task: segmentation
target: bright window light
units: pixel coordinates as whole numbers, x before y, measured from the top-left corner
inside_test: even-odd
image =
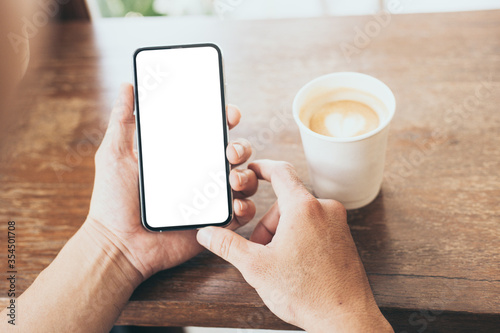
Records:
[[[390,8],[397,4],[399,9],[397,13],[438,12],[446,12],[474,10],[496,9],[500,8],[500,0],[443,0],[439,1],[431,0],[345,0],[140,0],[87,0],[93,18],[155,16],[177,16],[200,15],[231,19],[274,19],[279,18],[333,16],[344,15],[373,15],[381,10]]]

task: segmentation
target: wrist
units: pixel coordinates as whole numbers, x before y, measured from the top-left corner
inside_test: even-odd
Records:
[[[316,318],[316,320],[311,320],[309,325],[305,326],[305,330],[310,333],[341,332],[381,332],[394,333],[394,331],[388,322],[378,308],[369,311],[349,312],[328,316],[324,318]]]
[[[146,279],[141,272],[132,264],[126,253],[126,251],[114,235],[105,228],[98,222],[90,218],[88,218],[82,226],[79,232],[84,243],[88,244],[95,249],[94,251],[90,251],[89,256],[93,256],[102,265],[106,268],[116,273],[118,279],[120,279],[134,289]],[[88,246],[84,249],[87,253]]]
[[[60,332],[105,332],[110,330],[135,289],[142,280],[142,275],[133,267],[119,248],[90,222],[86,221],[73,237],[72,236],[49,266],[41,272],[35,281],[21,296],[19,300],[25,314],[24,320],[20,322],[20,331]]]

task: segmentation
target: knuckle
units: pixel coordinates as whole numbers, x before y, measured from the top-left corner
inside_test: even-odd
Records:
[[[339,201],[328,199],[329,200],[325,200],[325,204],[324,205],[327,210],[333,214],[340,217],[347,217],[347,212],[345,206],[341,203]]]
[[[347,211],[344,205],[341,203],[337,201],[335,201],[335,212],[342,218],[346,220],[347,218]]]
[[[325,220],[331,223],[337,225],[347,224],[347,212],[343,204],[335,200],[327,199],[320,199],[319,201],[323,208]]]
[[[313,196],[309,193],[305,193],[304,192],[303,197],[300,201],[299,205],[299,209],[305,214],[309,216],[316,216],[322,213],[323,213],[323,208],[320,202]]]

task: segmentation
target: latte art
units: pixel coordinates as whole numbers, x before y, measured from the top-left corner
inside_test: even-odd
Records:
[[[314,97],[304,104],[300,111],[299,118],[308,128],[317,133],[326,136],[338,138],[350,138],[359,136],[370,132],[378,128],[381,123],[381,118],[386,112],[384,105],[376,97],[358,90],[346,88],[340,88],[335,90],[325,92]]]
[[[323,135],[341,138],[346,138],[358,136],[369,132],[377,128],[379,124],[379,119],[377,114],[365,104],[355,101],[349,101],[345,100],[332,102],[325,104],[316,112],[312,116],[309,121],[309,128],[315,132]]]

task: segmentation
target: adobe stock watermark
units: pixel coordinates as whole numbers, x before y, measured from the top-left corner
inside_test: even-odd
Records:
[[[267,127],[261,127],[256,130],[255,134],[251,135],[247,138],[250,142],[255,152],[260,152],[266,149],[266,147],[274,141],[275,137],[284,131],[290,126],[295,126],[295,124],[292,113],[291,108],[287,105],[283,104],[279,111],[272,116],[269,121]]]
[[[63,182],[63,176],[74,171],[74,169],[81,165],[86,158],[90,157],[94,157],[104,138],[109,128],[109,122],[108,127],[104,130],[97,128],[87,128],[82,131],[83,137],[75,146],[70,146],[63,161],[53,161],[50,165],[60,182]],[[120,111],[124,109],[128,111],[132,107],[126,99],[118,98],[114,104],[109,118],[113,117],[113,113]],[[136,143],[134,139],[134,146]]]
[[[161,64],[157,64],[154,68],[149,65],[145,66],[138,74],[138,97],[141,102],[144,102],[148,98],[150,94],[161,86],[171,76],[170,72],[162,68]]]
[[[439,319],[439,317],[444,311],[449,303],[454,301],[458,299],[460,295],[456,292],[457,288],[456,289],[457,280],[453,280],[452,279],[453,283],[444,281],[438,289],[443,295],[435,300],[432,305],[432,309],[424,309],[412,312],[408,318],[408,324],[413,328],[409,331],[405,330],[396,332],[399,333],[412,333],[410,332],[424,333],[428,329],[430,324],[435,321]]]
[[[439,147],[449,141],[447,133],[441,127],[433,130],[428,138],[419,141],[415,143],[416,147],[400,158],[391,167],[392,171],[386,174],[387,183],[391,190],[398,190],[397,183],[412,175],[415,169],[422,165]],[[446,127],[456,130],[468,120],[486,100],[492,96],[495,90],[492,73],[488,78],[480,81],[473,91],[469,95],[465,96],[461,103],[456,104],[445,110],[444,115],[444,120]]]
[[[238,7],[242,5],[245,0],[215,0],[213,6],[214,6],[214,10],[218,17],[222,20],[224,19],[226,14],[229,13],[234,12]]]
[[[199,216],[204,211],[206,211],[213,207],[214,202],[219,198],[221,194],[227,191],[226,173],[222,171],[215,172],[211,171],[208,174],[209,180],[202,184],[197,188],[193,188],[192,198],[191,202],[185,203],[179,203],[178,210],[184,222],[189,224],[193,224],[193,219]]]
[[[38,34],[40,29],[47,25],[59,12],[61,5],[67,4],[70,0],[39,0],[38,3],[40,6],[31,17],[22,16],[21,23],[22,21],[21,35],[13,32],[10,32],[7,37],[15,53],[18,54],[25,51],[29,44],[29,40],[33,38]]]
[[[383,29],[390,25],[392,21],[392,15],[395,14],[401,13],[404,7],[414,0],[389,0],[387,3],[387,9],[384,9],[375,14],[371,20],[365,23],[363,27],[356,26],[353,28],[354,34],[352,42],[340,42],[339,47],[347,63],[351,63],[352,57],[359,54],[370,45],[375,38],[378,37]]]
[[[104,136],[104,132],[95,128],[93,129],[87,129],[83,131],[84,139],[77,144],[75,148],[69,148],[65,158],[64,162],[52,162],[51,167],[55,173],[57,177],[60,182],[63,180],[63,176],[67,173],[71,172],[83,162],[84,158],[95,155],[95,148],[99,146]]]

